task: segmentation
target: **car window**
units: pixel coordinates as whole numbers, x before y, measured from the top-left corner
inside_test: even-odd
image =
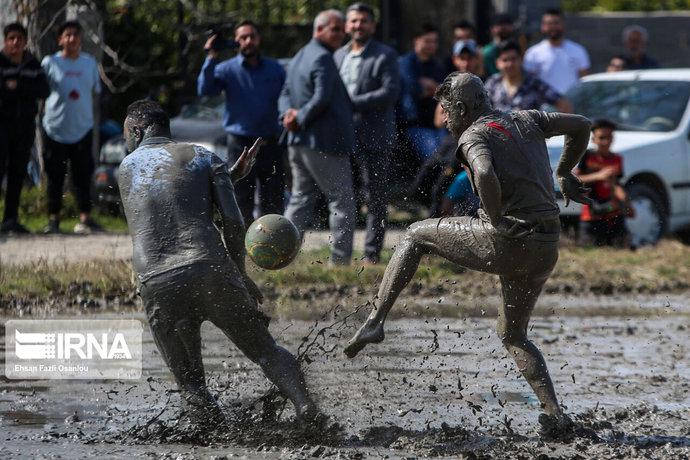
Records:
[[[105,164],[114,164],[116,165],[121,163],[127,154],[125,139],[121,135],[105,142],[100,151],[100,163]]]
[[[629,131],[667,132],[676,129],[685,111],[690,95],[690,82],[676,81],[587,81],[574,88],[567,94],[567,98],[572,102],[575,112],[586,116],[592,120],[602,118],[608,119],[617,124],[619,129]]]
[[[218,97],[212,97],[210,98],[202,98],[197,102],[184,106],[181,111],[180,117],[186,119],[211,120],[219,120],[223,118],[224,108],[223,100]]]

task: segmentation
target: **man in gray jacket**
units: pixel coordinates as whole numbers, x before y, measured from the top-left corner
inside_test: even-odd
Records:
[[[351,103],[333,59],[333,51],[340,46],[344,38],[344,17],[338,10],[325,10],[315,17],[312,40],[295,55],[288,68],[286,81],[279,102],[279,110],[284,128],[288,131],[289,158],[293,177],[292,194],[285,214],[302,233],[311,221],[320,189],[328,199],[330,215],[329,222],[332,233],[331,263],[338,265],[350,264],[356,212],[354,202],[350,161],[350,154],[354,146],[354,134]]]
[[[388,167],[395,134],[395,117],[394,108],[400,90],[399,71],[396,51],[372,38],[377,27],[372,7],[362,3],[356,3],[347,8],[345,30],[351,37],[351,41],[337,51],[334,56],[342,78],[354,106],[354,123],[356,138],[356,148],[352,160],[354,172],[361,177],[362,187],[366,193],[367,219],[367,231],[364,250],[365,262],[374,264],[378,262],[384,239],[387,217]]]

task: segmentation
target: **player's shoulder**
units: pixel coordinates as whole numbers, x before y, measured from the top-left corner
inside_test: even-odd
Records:
[[[211,157],[217,156],[214,152],[206,148],[201,145],[189,143],[185,145],[187,145],[191,146],[197,155],[198,155],[205,158],[213,158]]]
[[[464,131],[460,137],[458,143],[459,147],[467,147],[480,142],[485,141],[489,132],[489,128],[487,124],[488,119],[484,118],[480,118]]]
[[[195,162],[198,164],[202,164],[210,168],[214,168],[218,165],[224,164],[226,163],[219,155],[212,151],[200,145],[196,144],[188,144],[194,149],[195,155]]]

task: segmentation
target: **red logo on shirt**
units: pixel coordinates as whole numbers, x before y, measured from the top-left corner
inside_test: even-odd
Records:
[[[68,95],[71,100],[77,100],[81,97],[80,96],[79,92],[75,89],[73,89]]]

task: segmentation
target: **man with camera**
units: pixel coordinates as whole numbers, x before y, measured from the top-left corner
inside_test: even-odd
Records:
[[[238,23],[234,30],[234,43],[223,40],[219,33],[214,33],[203,46],[207,56],[197,80],[199,95],[213,96],[225,92],[224,128],[228,135],[228,163],[233,164],[239,157],[245,147],[251,147],[258,137],[263,137],[264,143],[257,157],[255,166],[249,175],[235,186],[235,194],[246,225],[252,224],[253,219],[255,189],[259,188],[260,214],[282,214],[284,209],[284,148],[277,143],[281,130],[278,120],[277,102],[285,79],[285,71],[277,61],[260,54],[261,37],[257,26],[249,20]],[[219,51],[238,46],[237,56],[219,63]]]

